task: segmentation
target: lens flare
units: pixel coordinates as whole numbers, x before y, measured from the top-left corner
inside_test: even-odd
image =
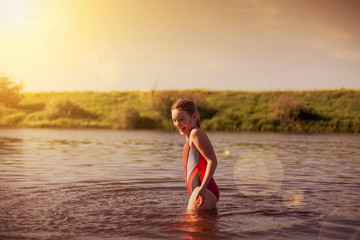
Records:
[[[289,208],[297,208],[301,207],[304,201],[304,195],[301,189],[288,189],[287,191],[286,189],[283,193],[282,199],[284,204]]]
[[[234,182],[237,187],[241,193],[249,197],[259,198],[271,196],[279,190],[282,184],[283,178],[283,169],[282,164],[275,154],[269,151],[261,149],[255,149],[247,152],[238,160],[234,167]]]

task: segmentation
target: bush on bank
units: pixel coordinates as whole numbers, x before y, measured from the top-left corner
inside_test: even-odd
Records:
[[[18,105],[22,98],[21,91],[23,87],[23,84],[20,84],[13,81],[4,73],[0,73],[0,105],[7,107],[15,107]]]

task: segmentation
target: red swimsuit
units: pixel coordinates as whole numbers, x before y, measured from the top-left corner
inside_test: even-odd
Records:
[[[191,196],[193,190],[197,187],[200,187],[204,177],[206,171],[207,163],[206,161],[200,152],[190,147],[188,142],[186,142],[183,152],[183,163],[185,174],[185,179],[186,185]],[[216,197],[219,201],[219,192],[218,187],[216,183],[212,177],[207,187]]]

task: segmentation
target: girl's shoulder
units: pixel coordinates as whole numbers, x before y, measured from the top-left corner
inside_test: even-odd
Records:
[[[192,148],[196,147],[194,142],[199,142],[206,139],[207,140],[208,138],[205,132],[199,128],[194,128],[190,133],[189,143]]]
[[[190,133],[190,140],[191,140],[198,137],[203,134],[205,133],[199,128],[193,128]]]

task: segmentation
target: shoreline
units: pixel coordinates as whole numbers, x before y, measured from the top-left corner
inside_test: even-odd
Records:
[[[194,99],[197,104],[202,121],[202,128],[207,131],[248,132],[323,133],[360,133],[360,90],[346,89],[329,90],[279,91],[273,91],[203,90],[198,89],[194,90],[165,90],[143,91],[113,91],[109,92],[91,91],[61,92],[25,92],[18,106],[6,107],[0,104],[0,128],[43,128],[66,129],[112,129],[117,130],[152,129],[169,131],[173,128],[169,110],[173,101],[182,96]]]

